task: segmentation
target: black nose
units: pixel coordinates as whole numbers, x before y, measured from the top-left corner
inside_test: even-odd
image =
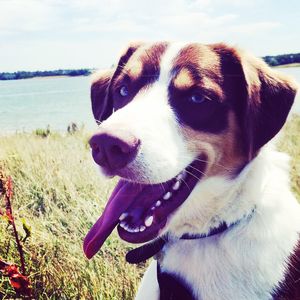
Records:
[[[116,131],[116,130],[112,133],[105,130],[96,134],[92,136],[89,142],[92,149],[92,154],[93,158],[97,164],[111,171],[115,171],[124,167],[130,163],[136,156],[140,144],[140,140],[126,131]]]

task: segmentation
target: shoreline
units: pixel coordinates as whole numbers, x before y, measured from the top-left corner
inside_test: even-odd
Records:
[[[63,77],[71,77],[88,76],[92,74],[95,70],[94,68],[90,69],[84,68],[86,69],[63,69],[43,71],[27,71],[5,72],[0,72],[0,81],[19,80],[23,79],[42,78],[47,78],[54,77],[52,78]]]
[[[88,77],[91,75],[80,75],[76,76],[64,75],[54,75],[52,76],[36,76],[27,78],[11,79],[3,80],[5,79],[0,79],[0,82],[13,81],[27,80],[36,79],[49,79],[66,78],[73,78]]]
[[[11,79],[14,80],[21,80],[38,79],[48,79],[65,78],[70,78],[87,77],[91,75],[80,75],[76,76],[62,75],[54,75],[52,76],[37,76],[29,78],[15,79]],[[6,80],[1,80],[4,81],[8,81]]]
[[[10,79],[0,79],[0,82],[11,81],[25,80],[34,79],[49,79],[66,78],[70,78],[83,77],[87,77],[91,75],[92,75],[95,70],[93,70],[90,74],[86,75],[57,75],[39,76],[35,76],[26,78]],[[275,66],[269,66],[272,68],[298,68],[300,67],[300,63],[292,63],[288,64],[284,64]]]
[[[293,63],[289,64],[285,64],[272,67],[275,68],[295,68],[293,67],[297,68],[295,67],[300,67],[300,63]]]

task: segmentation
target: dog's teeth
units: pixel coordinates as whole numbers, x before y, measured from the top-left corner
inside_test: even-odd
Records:
[[[164,200],[166,200],[170,199],[172,195],[171,192],[167,192],[163,197]]]
[[[150,208],[152,209],[151,210],[153,211],[157,208],[154,206]]]
[[[150,227],[152,224],[153,220],[153,216],[152,215],[148,217],[145,219],[145,225],[146,227]]]
[[[172,190],[176,190],[174,191],[178,190],[181,184],[181,182],[180,181],[176,181],[172,188],[174,189]]]
[[[139,232],[139,228],[135,228],[134,231],[135,233]]]
[[[120,224],[120,228],[121,226],[124,230],[125,228],[126,223],[125,222],[121,222]]]
[[[135,232],[133,228],[129,227],[128,227],[127,231],[131,233],[134,233]]]
[[[155,204],[156,207],[159,207],[161,205],[161,201],[159,199]]]
[[[175,178],[179,181],[182,180],[186,178],[186,173],[187,172],[183,171]]]
[[[142,225],[141,227],[140,225],[139,231],[142,232],[146,229],[146,227]]]
[[[177,182],[178,181],[183,179],[183,174],[180,173],[176,178]]]
[[[128,215],[128,213],[122,213],[120,217],[119,218],[120,221],[123,221]]]

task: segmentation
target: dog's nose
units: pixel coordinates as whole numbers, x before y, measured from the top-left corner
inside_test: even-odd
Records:
[[[112,171],[120,169],[124,167],[128,164],[136,157],[138,149],[141,141],[134,136],[127,132],[123,131],[116,131],[115,129],[113,133],[105,131],[99,132],[91,137],[89,142],[92,150],[92,154],[93,158],[97,164]]]

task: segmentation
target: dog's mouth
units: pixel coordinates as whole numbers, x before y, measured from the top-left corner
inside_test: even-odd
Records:
[[[206,166],[204,154],[195,160],[174,178],[163,183],[150,185],[130,182],[123,179],[120,180],[114,190],[102,214],[98,220],[93,226],[85,238],[84,243],[84,251],[87,258],[92,258],[100,249],[102,245],[116,226],[120,237],[127,242],[136,243],[143,243],[151,240],[157,237],[164,228],[170,216],[188,197],[197,183],[202,177]]]

